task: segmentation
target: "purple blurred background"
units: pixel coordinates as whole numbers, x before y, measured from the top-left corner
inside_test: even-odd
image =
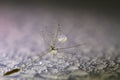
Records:
[[[113,48],[114,44],[119,46],[120,42],[119,34],[120,34],[120,15],[119,7],[120,9],[118,2],[112,1],[106,2],[108,1],[90,1],[86,2],[70,1],[42,1],[18,1],[12,0],[10,1],[5,1],[0,3],[0,54],[5,54],[13,56],[18,54],[19,55],[23,55],[21,54],[28,55],[33,55],[37,52],[41,52],[46,49],[46,44],[44,43],[43,38],[41,35],[41,31],[45,32],[44,33],[44,34],[48,34],[54,31],[57,25],[60,24],[63,26],[62,29],[63,31],[69,38],[73,43],[77,43],[79,44],[84,43],[87,45],[86,49],[94,49],[100,51],[105,48]],[[49,36],[47,40],[49,41]]]

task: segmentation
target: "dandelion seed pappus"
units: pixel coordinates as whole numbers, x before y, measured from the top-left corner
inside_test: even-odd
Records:
[[[3,76],[7,76],[11,75],[20,71],[24,71],[25,69],[31,65],[32,65],[40,61],[41,61],[41,59],[45,56],[49,54],[51,55],[56,54],[57,55],[60,51],[61,53],[61,50],[72,48],[78,47],[81,45],[77,45],[66,47],[64,47],[58,48],[58,44],[57,46],[58,43],[65,44],[63,43],[67,42],[68,39],[66,35],[62,32],[61,26],[62,25],[58,24],[57,28],[54,32],[53,37],[50,42],[46,42],[48,41],[45,36],[46,35],[48,36],[47,32],[45,35],[43,32],[45,31],[40,31],[42,32],[41,36],[42,36],[45,43],[47,44],[48,48],[49,49],[47,49],[41,53],[38,57],[39,58],[33,59],[29,62],[25,63],[22,64],[25,66],[20,66],[16,69],[12,69],[11,71],[8,71],[3,74]],[[30,56],[31,58],[34,56]]]

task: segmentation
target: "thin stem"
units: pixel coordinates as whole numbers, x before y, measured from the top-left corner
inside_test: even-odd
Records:
[[[50,52],[48,48],[47,50],[40,55],[37,59],[35,59],[29,63],[27,65],[26,63],[24,67],[21,67],[22,71],[23,70],[28,66],[36,62],[41,61],[39,60],[43,58],[42,57],[46,55]]]

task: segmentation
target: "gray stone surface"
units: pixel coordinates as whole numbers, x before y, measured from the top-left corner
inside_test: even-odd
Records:
[[[97,80],[101,79],[112,80],[113,76],[116,80],[120,77],[120,38],[119,36],[120,32],[120,27],[119,9],[117,10],[110,6],[108,7],[102,5],[98,7],[92,7],[89,11],[89,6],[81,8],[67,6],[66,4],[61,6],[56,4],[54,5],[41,5],[37,4],[32,6],[31,3],[27,2],[24,4],[20,4],[19,1],[14,3],[11,2],[3,5],[0,1],[0,79],[7,80],[40,80],[38,79],[45,80],[51,80],[55,79],[62,80],[80,80],[78,79],[86,80],[90,80],[95,78]],[[61,29],[60,29],[62,36],[61,35],[55,40],[60,40],[54,47],[53,44],[55,36],[54,32],[56,31],[58,25],[61,25]],[[7,76],[3,76],[3,74],[15,68],[22,68],[20,72]],[[44,53],[49,53],[36,61],[33,61],[41,55],[46,54]],[[66,39],[59,38],[63,36],[67,38]],[[53,49],[50,49],[52,45]],[[80,46],[75,47],[79,44]],[[101,78],[98,76],[102,76]],[[28,3],[28,5],[25,4]],[[49,51],[46,50],[49,49]]]

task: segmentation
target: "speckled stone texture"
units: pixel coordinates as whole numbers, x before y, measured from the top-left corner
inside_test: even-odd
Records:
[[[120,36],[119,38],[120,30],[120,13],[118,8],[118,3],[110,2],[86,2],[65,2],[47,2],[41,3],[43,2],[31,2],[32,0],[22,2],[21,0],[17,2],[13,0],[9,2],[0,2],[0,80],[119,80],[120,78]],[[16,68],[21,68],[20,72],[6,76],[2,76],[8,71]],[[58,28],[61,33],[57,33],[57,28]]]

